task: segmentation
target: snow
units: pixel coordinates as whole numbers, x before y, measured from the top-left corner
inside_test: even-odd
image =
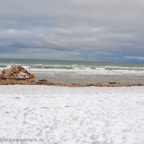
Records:
[[[26,70],[22,71],[20,73],[19,72],[17,77],[20,78],[30,78],[32,76],[24,71]]]
[[[11,141],[15,139],[19,139],[18,143],[23,144],[29,144],[36,143],[34,140],[31,142],[25,139],[37,139],[37,143],[49,144],[144,144],[144,87],[92,87],[74,88],[50,86],[27,86],[15,85],[13,86],[0,86],[0,144],[3,139],[6,139],[1,143],[7,144],[12,143]],[[23,139],[26,142],[22,142]]]

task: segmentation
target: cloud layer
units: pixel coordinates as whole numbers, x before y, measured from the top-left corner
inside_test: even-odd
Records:
[[[92,0],[62,0],[58,1],[54,0],[25,0],[20,1],[16,0],[1,0],[0,3],[0,58],[31,58],[75,60],[109,61],[118,62],[139,62],[143,63],[144,59],[144,26],[143,28],[144,22],[143,16],[144,10],[144,0],[116,0],[104,0],[100,1]]]

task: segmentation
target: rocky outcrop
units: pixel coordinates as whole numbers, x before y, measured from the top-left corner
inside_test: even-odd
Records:
[[[109,84],[119,84],[121,83],[113,82],[109,82]]]
[[[29,72],[19,65],[15,65],[11,66],[11,68],[2,70],[1,74],[0,75],[1,78],[4,79],[30,79],[34,78],[34,75],[29,73]]]

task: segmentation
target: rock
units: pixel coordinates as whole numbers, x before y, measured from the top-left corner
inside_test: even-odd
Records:
[[[109,84],[118,84],[120,83],[114,82],[109,82]]]
[[[10,67],[12,68],[2,70],[1,74],[1,78],[4,79],[30,79],[34,78],[34,75],[29,73],[29,72],[19,65],[14,65],[12,66]]]
[[[41,82],[46,82],[48,81],[44,79],[42,80],[38,80]]]

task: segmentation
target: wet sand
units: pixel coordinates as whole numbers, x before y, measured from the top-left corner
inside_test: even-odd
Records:
[[[123,84],[116,82],[110,82],[106,84],[100,83],[92,84],[94,83],[88,84],[81,84],[73,83],[69,84],[63,83],[51,82],[44,79],[42,80],[32,80],[32,79],[30,80],[26,79],[28,80],[24,80],[18,79],[20,80],[14,79],[1,79],[0,81],[0,85],[44,85],[59,86],[74,87],[88,87],[86,86],[90,87],[88,86],[103,87],[123,87],[138,86],[144,86],[144,84],[137,84],[129,83]]]

